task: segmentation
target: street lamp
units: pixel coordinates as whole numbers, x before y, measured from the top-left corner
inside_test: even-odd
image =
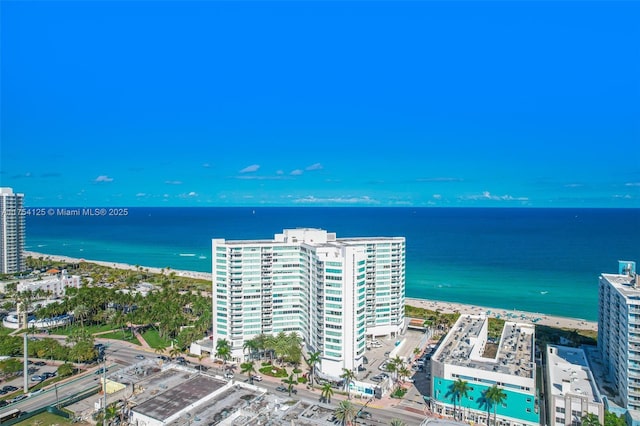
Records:
[[[372,402],[374,398],[372,396],[360,409],[356,414],[353,425],[355,426],[357,425],[357,421],[361,412],[368,406],[368,404]]]

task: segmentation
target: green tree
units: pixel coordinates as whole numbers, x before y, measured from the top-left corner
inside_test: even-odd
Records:
[[[626,426],[626,422],[623,416],[618,416],[614,413],[610,411],[605,411],[604,426]]]
[[[326,403],[330,404],[331,402],[331,397],[333,396],[334,392],[332,385],[330,382],[326,382],[322,385],[321,390],[321,396],[320,400]]]
[[[403,421],[399,419],[392,419],[390,423],[390,426],[406,426],[406,423]]]
[[[10,376],[15,374],[21,371],[23,367],[23,363],[18,359],[14,358],[10,358],[0,362],[0,371],[3,375]]]
[[[581,417],[582,426],[602,426],[599,421],[599,420],[598,416],[592,413],[588,413]]]
[[[231,358],[231,347],[229,341],[225,339],[218,339],[216,346],[216,351],[215,356],[222,360],[225,365]]]
[[[489,404],[493,407],[494,415],[494,425],[497,424],[497,419],[496,421],[497,413],[497,406],[503,404],[507,397],[506,393],[500,388],[495,384],[485,392],[485,398]]]
[[[282,379],[283,383],[287,384],[287,387],[288,391],[290,397],[296,384],[298,383],[293,374],[292,374],[286,379]]]
[[[456,400],[460,409],[460,415],[462,411],[461,402],[462,398],[468,396],[469,387],[468,382],[461,379],[458,379],[457,381],[450,385],[450,394],[452,395],[454,403],[454,415],[456,411]]]
[[[311,353],[306,361],[309,367],[309,375],[311,388],[313,389],[315,372],[316,366],[320,361],[320,357],[321,353],[319,352],[314,352],[312,353]]]
[[[67,377],[72,375],[74,371],[74,368],[72,364],[68,363],[65,362],[65,363],[59,366],[57,370],[57,375],[60,377]]]
[[[345,389],[347,392],[348,399],[352,398],[351,397],[350,392],[350,384],[353,383],[353,382],[356,377],[355,373],[351,370],[344,368],[343,367],[343,372],[340,376],[344,381],[344,385]]]
[[[342,426],[351,425],[356,418],[358,410],[351,402],[347,400],[342,400],[338,405],[334,412],[335,418],[341,422]]]
[[[240,365],[241,371],[241,373],[247,373],[248,379],[251,384],[253,384],[253,374],[256,372],[253,361],[248,361],[250,362],[245,362]]]

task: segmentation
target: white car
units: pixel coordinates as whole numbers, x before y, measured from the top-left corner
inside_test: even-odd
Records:
[[[258,375],[253,375],[252,378],[252,380],[256,381],[260,381],[259,382],[263,380],[262,376]]]

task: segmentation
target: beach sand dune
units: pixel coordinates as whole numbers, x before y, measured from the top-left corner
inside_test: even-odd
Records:
[[[462,314],[473,314],[477,315],[483,313],[490,317],[503,319],[507,321],[530,323],[569,329],[597,331],[597,322],[594,322],[581,319],[552,316],[540,313],[534,313],[515,310],[508,310],[502,309],[468,305],[450,302],[437,301],[413,298],[406,298],[406,304],[411,306],[428,309],[434,311],[439,311],[443,313],[451,313],[458,312]]]

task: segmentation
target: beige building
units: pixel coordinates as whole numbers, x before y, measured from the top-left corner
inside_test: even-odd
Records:
[[[595,384],[594,378],[590,370],[584,351],[579,348],[551,345],[547,345],[547,367],[546,384],[549,415],[548,422],[549,426],[579,426],[584,416],[589,413],[593,414],[598,417],[600,424],[604,424],[604,418],[605,408],[601,397]]]

